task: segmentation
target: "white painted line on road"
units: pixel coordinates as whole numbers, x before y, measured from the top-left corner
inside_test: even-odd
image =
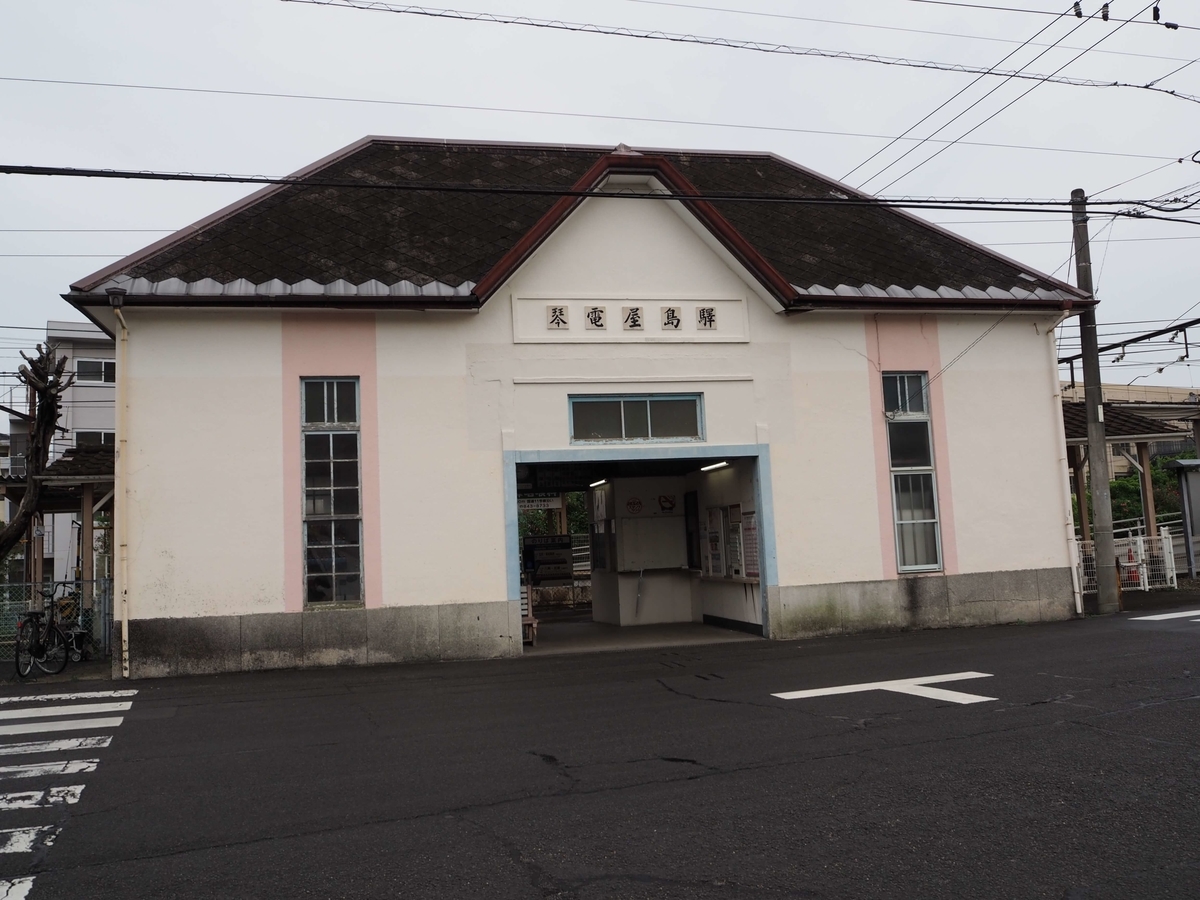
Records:
[[[37,777],[85,773],[95,771],[99,761],[94,759],[25,764],[10,766],[0,766],[0,779],[7,779]]]
[[[0,735],[30,734],[74,730],[106,729],[119,727],[123,721],[123,717],[81,719],[47,722],[35,722],[10,725],[0,725]]]
[[[1200,615],[1200,610],[1189,610],[1189,611],[1169,613],[1145,616],[1131,618],[1130,621],[1161,621]]]
[[[77,803],[85,785],[61,786],[38,791],[5,793],[0,793],[0,811],[24,809],[36,809]],[[4,899],[0,892],[0,900]]]
[[[0,756],[41,754],[42,753],[55,753],[75,750],[96,749],[106,748],[111,744],[112,736],[96,736],[94,737],[71,738],[55,740],[26,742],[7,744],[0,744]]]
[[[771,694],[771,696],[785,700],[803,699],[880,690],[954,703],[965,704],[994,701],[998,698],[928,687],[928,685],[970,679],[992,677],[990,673],[960,672],[943,675],[829,687]]]
[[[131,689],[127,690],[102,691],[31,695],[23,695],[0,697],[0,706],[15,703],[40,702],[54,702],[58,701],[92,699],[132,697],[138,694],[137,690]],[[4,899],[0,895],[0,900]]]
[[[0,879],[0,900],[26,900],[34,881],[34,877],[24,877],[13,879]]]
[[[23,853],[30,852],[39,847],[47,847],[51,846],[58,831],[57,825],[9,829],[0,829],[0,853]]]
[[[61,706],[37,708],[0,710],[0,719],[46,718],[51,717],[81,715],[127,711],[133,706],[131,700],[122,702],[81,704],[70,706]]]

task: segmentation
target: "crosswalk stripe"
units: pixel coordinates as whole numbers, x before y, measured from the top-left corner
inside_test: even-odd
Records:
[[[18,703],[94,699],[131,697],[137,694],[137,690],[129,689],[127,690],[101,691],[31,695],[21,695],[0,697],[0,705]]]
[[[24,877],[13,879],[0,879],[0,900],[26,900],[34,881],[34,877]]]
[[[90,737],[73,738],[54,740],[25,742],[6,744],[0,744],[0,756],[27,755],[64,752],[74,750],[97,749],[106,748],[111,744],[112,736],[96,736]]]
[[[0,793],[0,811],[24,809],[35,809],[74,804],[79,801],[84,785],[60,786],[37,791],[4,793]],[[3,894],[0,894],[0,900],[3,900]]]
[[[103,718],[81,719],[47,722],[34,722],[9,725],[0,725],[0,735],[30,734],[48,732],[115,728],[121,725],[124,717]]]
[[[128,711],[132,705],[131,701],[83,704],[37,708],[15,709],[0,710],[0,719],[44,718],[48,717],[69,716]]]
[[[51,847],[59,829],[57,825],[8,829],[0,829],[0,853],[23,853],[30,852],[41,847]]]
[[[81,760],[59,761],[8,766],[0,766],[0,779],[39,777],[55,775],[77,774],[95,771],[99,761],[95,759]]]

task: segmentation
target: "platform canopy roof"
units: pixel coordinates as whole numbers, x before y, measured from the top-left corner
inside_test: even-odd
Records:
[[[1103,403],[1106,439],[1110,443],[1130,443],[1185,440],[1191,437],[1191,431],[1174,427],[1162,421],[1137,414],[1117,404]],[[1066,441],[1068,445],[1087,445],[1087,425],[1086,404],[1082,402],[1062,402]]]
[[[785,309],[1068,309],[1093,304],[1093,299],[1067,284],[794,163],[771,154],[438,141],[373,137],[364,139],[227,208],[73,284],[65,297],[84,312],[108,304],[107,290],[124,289],[126,305],[335,307],[340,308],[476,308],[593,192],[657,194],[680,202]]]

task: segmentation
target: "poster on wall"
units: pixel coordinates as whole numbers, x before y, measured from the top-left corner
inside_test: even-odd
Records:
[[[744,574],[747,579],[760,579],[759,547],[757,517],[756,512],[750,511],[742,513],[742,533]]]

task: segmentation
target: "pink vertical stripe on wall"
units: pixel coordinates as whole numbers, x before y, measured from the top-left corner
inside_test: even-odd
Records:
[[[376,322],[374,314],[331,313],[325,314],[286,313],[282,315],[283,367],[283,416],[285,610],[290,612],[304,609],[301,450],[301,379],[308,377],[358,377],[360,387],[360,424],[363,542],[363,577],[366,608],[382,606],[382,571],[376,334]]]
[[[877,489],[884,578],[895,578],[898,574],[892,500],[892,490],[882,388],[882,372],[927,372],[931,380],[941,368],[937,318],[932,315],[876,315],[864,317],[871,379],[870,391],[875,450]],[[942,553],[943,572],[957,575],[958,568],[947,430],[942,382],[938,379],[930,382],[930,407]]]

